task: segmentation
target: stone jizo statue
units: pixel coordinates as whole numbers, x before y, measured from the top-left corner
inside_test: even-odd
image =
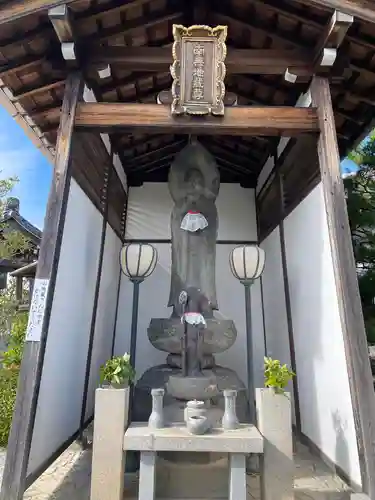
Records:
[[[218,218],[215,200],[219,192],[220,180],[219,173],[214,158],[197,142],[193,142],[183,149],[175,159],[171,167],[169,177],[169,187],[171,195],[175,203],[171,217],[172,253],[171,280],[170,295],[168,305],[174,308],[174,313],[180,316],[179,296],[182,291],[194,288],[208,300],[209,306],[204,313],[204,317],[212,317],[212,311],[218,308],[216,296],[215,266],[216,260],[216,243],[218,228]]]

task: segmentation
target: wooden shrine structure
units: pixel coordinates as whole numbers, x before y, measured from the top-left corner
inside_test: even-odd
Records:
[[[257,188],[256,200],[259,243],[279,224],[284,268],[286,263],[283,245],[283,220],[320,181],[323,187],[347,366],[359,454],[363,491],[375,500],[375,402],[340,167],[340,158],[363,139],[374,124],[375,102],[375,3],[369,0],[224,0],[219,3],[208,0],[5,0],[0,3],[0,100],[35,143],[55,164],[35,279],[44,280],[46,297],[39,336],[27,340],[24,354],[0,500],[20,500],[25,489],[70,442],[65,443],[35,472],[27,475],[27,470],[63,234],[70,182],[72,177],[103,216],[98,272],[93,305],[87,367],[91,357],[105,241],[105,229],[108,223],[120,239],[124,240],[128,189],[146,182],[166,182],[171,159],[187,144],[189,135],[196,135],[217,160],[222,182]],[[226,107],[224,116],[175,116],[171,114],[171,49],[174,24],[228,26],[226,69]],[[87,423],[85,408],[88,387],[87,370],[80,427],[70,441],[79,434]],[[295,387],[296,425],[298,429],[298,392]],[[291,360],[293,365],[293,333],[290,327]]]

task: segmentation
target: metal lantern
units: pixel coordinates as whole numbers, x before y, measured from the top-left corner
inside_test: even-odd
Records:
[[[243,246],[239,246],[233,249],[230,255],[230,267],[233,274],[236,278],[242,282],[251,282],[260,277],[264,269],[265,261],[265,251],[255,245],[245,245]]]
[[[265,253],[262,249],[255,245],[245,245],[234,248],[231,253],[229,260],[231,272],[244,286],[245,294],[246,333],[247,343],[247,362],[248,384],[248,392],[250,416],[250,421],[255,424],[256,422],[255,399],[255,394],[253,376],[253,350],[252,331],[251,308],[251,298],[250,289],[255,280],[260,277],[264,269],[265,261]],[[258,466],[254,465],[250,466],[256,470]]]
[[[156,265],[158,256],[157,251],[151,244],[143,243],[131,243],[126,245],[121,249],[120,260],[122,272],[133,282],[137,281],[140,282],[152,274]]]

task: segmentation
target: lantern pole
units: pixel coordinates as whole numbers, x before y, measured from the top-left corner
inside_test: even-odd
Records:
[[[253,350],[252,327],[251,302],[251,287],[253,283],[253,280],[241,280],[240,282],[243,284],[245,292],[245,303],[246,325],[247,354],[247,362],[248,384],[249,409],[250,417],[250,422],[254,424],[256,423],[255,400],[255,393],[253,375]]]
[[[140,279],[135,279],[131,278],[130,280],[133,284],[133,294],[132,315],[131,324],[130,347],[130,362],[131,366],[135,367],[136,346],[137,342],[137,332],[138,320],[139,298],[139,289],[140,283],[144,280]]]
[[[245,294],[246,339],[247,353],[247,382],[249,406],[249,415],[251,423],[256,424],[256,410],[253,365],[253,350],[252,327],[251,302],[251,287],[256,279],[260,277],[264,269],[265,257],[264,251],[256,245],[243,245],[234,248],[231,252],[229,260],[231,271],[235,278],[244,286]]]
[[[130,365],[135,368],[137,337],[138,318],[139,302],[139,287],[143,279],[130,278],[130,280],[133,284],[133,295],[132,314],[131,325],[130,346],[130,350],[129,354],[130,358]],[[131,421],[132,417],[134,394],[134,383],[131,383],[129,389],[129,401],[128,405],[129,417],[129,421]]]
[[[157,251],[151,244],[131,243],[121,248],[120,257],[121,270],[129,279],[133,285],[133,298],[131,323],[129,360],[132,367],[135,368],[137,339],[138,318],[139,306],[139,287],[146,277],[151,275],[155,268],[157,261]],[[131,420],[134,395],[134,383],[130,384],[129,405],[129,415]]]

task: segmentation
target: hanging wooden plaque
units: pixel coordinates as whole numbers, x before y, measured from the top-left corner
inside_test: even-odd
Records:
[[[171,74],[173,79],[172,90],[173,101],[171,107],[172,114],[177,115],[183,114],[202,115],[210,114],[217,115],[223,115],[225,90],[224,80],[226,71],[225,67],[227,26],[218,26],[214,28],[207,26],[198,26],[185,27],[181,25],[173,25],[174,42],[173,47],[173,64],[171,68]]]

